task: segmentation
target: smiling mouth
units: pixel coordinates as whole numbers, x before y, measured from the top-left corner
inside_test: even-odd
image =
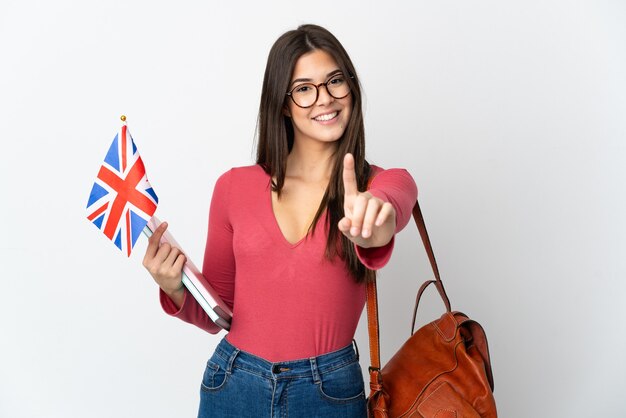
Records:
[[[339,112],[337,111],[334,112],[322,115],[316,116],[318,117],[313,118],[314,120],[323,122],[324,121],[328,121],[333,119],[337,116]]]

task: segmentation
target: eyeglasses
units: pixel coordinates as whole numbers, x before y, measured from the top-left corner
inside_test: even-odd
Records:
[[[309,83],[303,83],[296,86],[285,95],[290,96],[294,103],[301,108],[307,108],[312,106],[316,103],[319,96],[319,89],[321,86],[325,86],[327,91],[330,96],[336,99],[341,99],[346,97],[350,92],[350,87],[344,75],[342,74],[338,74],[333,76],[325,82],[317,84]]]

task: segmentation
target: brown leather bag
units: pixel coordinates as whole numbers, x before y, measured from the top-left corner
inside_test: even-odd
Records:
[[[371,394],[368,399],[368,414],[370,418],[396,417],[435,418],[462,418],[498,417],[493,393],[494,385],[486,336],[481,325],[459,312],[452,312],[449,300],[442,283],[419,205],[415,204],[413,215],[428,255],[436,279],[427,281],[421,286],[417,294],[410,337],[381,370],[380,368],[379,335],[376,281],[369,282],[367,286],[367,307],[370,353],[372,365],[369,369]],[[422,293],[433,282],[446,307],[446,312],[438,319],[424,326],[414,333],[417,310]]]

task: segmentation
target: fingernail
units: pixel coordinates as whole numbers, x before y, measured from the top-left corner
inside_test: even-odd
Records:
[[[359,231],[357,227],[352,227],[350,231],[351,235],[353,236],[357,236]]]
[[[363,238],[368,238],[370,234],[370,233],[369,229],[364,229],[363,228],[362,233]]]

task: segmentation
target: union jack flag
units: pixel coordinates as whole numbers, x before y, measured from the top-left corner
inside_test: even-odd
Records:
[[[130,256],[131,251],[145,226],[156,210],[158,198],[147,178],[144,165],[126,125],[122,125],[120,132],[116,135],[109,149],[92,188],[87,205],[87,218],[95,225],[123,252]]]

